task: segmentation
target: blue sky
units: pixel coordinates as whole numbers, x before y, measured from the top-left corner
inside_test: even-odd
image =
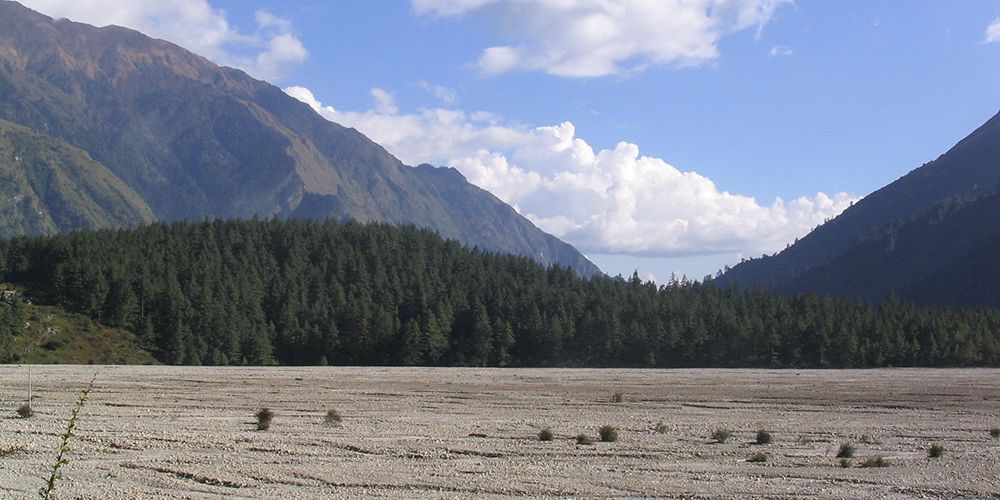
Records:
[[[382,1],[126,0],[30,0],[26,4],[48,14],[98,24],[120,23],[175,42],[223,64],[238,66],[285,89],[333,120],[358,128],[409,163],[451,164],[547,230],[577,246],[610,273],[652,275],[663,281],[673,272],[698,278],[743,257],[776,251],[855,200],[941,154],[1000,109],[1000,1],[838,1],[700,0],[693,2],[639,2],[444,0]]]

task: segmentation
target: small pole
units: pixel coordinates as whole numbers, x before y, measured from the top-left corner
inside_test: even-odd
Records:
[[[29,410],[31,409],[32,394],[31,373],[31,366],[29,363],[28,368],[28,402],[27,402]]]

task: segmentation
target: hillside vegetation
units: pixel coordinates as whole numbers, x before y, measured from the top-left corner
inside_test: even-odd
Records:
[[[4,279],[25,288],[40,301],[58,305],[110,325],[129,328],[165,362],[176,364],[362,364],[512,366],[766,366],[828,367],[992,365],[1000,364],[1000,310],[923,309],[893,298],[881,305],[802,294],[793,296],[684,282],[660,286],[637,279],[579,278],[571,269],[555,266],[547,269],[526,258],[485,253],[442,239],[430,230],[374,224],[253,220],[160,224],[129,230],[105,230],[0,242],[0,270]]]

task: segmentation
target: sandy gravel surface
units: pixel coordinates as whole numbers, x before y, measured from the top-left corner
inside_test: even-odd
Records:
[[[102,366],[90,400],[84,408],[63,479],[57,486],[57,498],[467,498],[471,497],[708,498],[1000,498],[1000,440],[991,439],[988,429],[1000,426],[1000,370],[940,370],[912,369],[845,371],[692,370],[542,370],[350,368],[191,368]],[[26,394],[26,367],[0,365],[0,498],[28,498],[42,484],[70,409],[96,368],[87,366],[34,366],[36,417],[20,420],[13,412]],[[576,434],[597,435],[597,428],[605,423],[619,428],[618,442],[576,445]],[[853,441],[858,451],[853,468],[841,468],[834,456],[843,441]],[[270,431],[255,431],[254,412],[265,405],[277,412]],[[877,469],[857,466],[875,453],[889,459],[890,467]],[[751,444],[759,427],[772,431],[774,443],[764,446]],[[708,435],[720,426],[733,431],[725,444],[712,443]],[[326,426],[322,418],[330,407],[344,415],[340,426]],[[943,458],[927,459],[926,447],[934,441],[946,445]],[[536,435],[546,425],[556,433],[553,442],[539,442]],[[763,465],[745,461],[758,450],[769,454]],[[625,394],[625,402],[610,402],[615,391]],[[662,421],[667,432],[653,430]]]

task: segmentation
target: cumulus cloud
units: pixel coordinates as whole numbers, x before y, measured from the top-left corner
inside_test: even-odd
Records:
[[[662,256],[696,255],[729,252],[749,255],[774,252],[845,209],[856,199],[842,192],[832,196],[823,193],[786,201],[779,198],[767,206],[753,198],[719,189],[710,179],[693,171],[683,171],[659,158],[642,155],[637,145],[621,141],[612,148],[597,150],[577,134],[570,121],[551,126],[531,127],[506,123],[496,115],[445,109],[423,109],[416,113],[400,114],[396,108],[361,112],[340,111],[321,103],[307,88],[289,87],[284,91],[307,104],[328,119],[357,128],[409,164],[430,163],[455,167],[474,183],[515,207],[542,229],[568,241],[585,252]]]
[[[985,36],[984,43],[989,43],[1000,42],[1000,18],[998,18],[987,27]]]
[[[210,59],[219,64],[241,68],[256,77],[268,80],[280,80],[290,67],[301,63],[308,58],[308,52],[297,37],[291,33],[292,27],[290,21],[263,10],[257,11],[255,18],[257,31],[253,33],[242,33],[230,24],[224,12],[210,6],[207,0],[21,0],[26,6],[55,18],[65,18],[98,26],[117,25],[135,29],[153,37],[165,39]]]
[[[570,77],[595,77],[639,71],[651,65],[693,66],[719,57],[718,42],[723,36],[750,28],[756,28],[757,36],[782,5],[791,4],[792,0],[669,0],[647,1],[624,0],[412,0],[412,7],[417,14],[439,17],[458,17],[480,13],[491,18],[505,20],[501,30],[513,43],[485,48],[476,65],[487,76],[514,70],[542,71],[554,75]]]

